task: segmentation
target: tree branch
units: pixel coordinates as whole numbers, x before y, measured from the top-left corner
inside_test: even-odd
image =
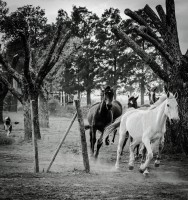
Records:
[[[0,53],[0,62],[5,70],[7,71],[9,75],[13,77],[17,82],[21,84],[22,76],[15,70],[9,65],[8,61],[4,59],[3,55]],[[13,62],[15,62],[14,60]]]
[[[188,48],[184,56],[188,59]]]
[[[163,27],[163,25],[159,18],[155,13],[150,7],[150,6],[146,4],[145,8],[144,6],[144,11],[152,21],[155,26],[155,27],[159,32],[161,35],[164,35],[166,31],[166,27]]]
[[[70,31],[68,31],[63,41],[57,50],[57,55],[50,61],[52,62],[47,63],[49,64],[44,67],[43,65],[43,68],[40,69],[35,82],[37,87],[39,88],[47,74],[48,74],[55,64],[56,63],[57,63],[62,52],[65,46],[70,38],[72,34],[72,32]]]
[[[31,59],[31,55],[30,40],[29,34],[27,31],[24,36],[23,34],[22,37],[22,38],[24,46],[25,57],[24,64],[24,75],[26,79],[29,84],[32,84],[32,80],[31,75],[29,70]]]
[[[168,52],[166,47],[160,42],[160,43],[150,36],[139,29],[137,28],[134,29],[137,33],[138,34],[143,38],[152,43],[160,52],[170,64],[174,64],[172,63],[174,62],[172,57],[171,56]]]
[[[15,69],[19,60],[19,57],[17,53],[13,58],[12,63],[12,68]]]
[[[159,6],[156,6],[156,9],[161,20],[163,27],[166,28],[166,15],[161,5],[157,5]]]
[[[171,38],[169,38],[176,47],[176,52],[177,56],[180,55],[181,55],[181,51],[179,43],[178,33],[177,29],[177,25],[175,13],[175,4],[174,0],[166,0],[166,24],[168,33],[169,33],[174,37],[168,36]]]
[[[153,38],[159,42],[161,41],[159,39],[154,32],[148,25],[146,21],[136,13],[132,11],[129,9],[125,9],[124,13],[133,19],[138,23],[141,25],[145,26],[147,30],[149,35],[153,37]]]
[[[15,96],[16,96],[16,97],[23,105],[23,95],[19,93],[19,92],[15,90],[15,87],[14,89],[11,83],[10,84],[6,77],[4,77],[0,72],[0,79],[7,87],[10,92]]]
[[[46,66],[48,66],[55,50],[55,49],[60,37],[62,29],[62,24],[59,24],[57,28],[57,30],[55,34],[51,43],[51,45],[46,58],[44,62],[39,71],[40,74],[41,72],[42,74],[43,70],[45,70]]]
[[[72,33],[70,30],[65,36],[65,37],[59,48],[58,48],[56,57],[54,61],[54,65],[57,61],[58,62],[60,56],[65,46],[70,38],[72,34]],[[50,68],[48,72],[51,70]]]
[[[132,39],[130,39],[128,35],[125,34],[122,30],[117,28],[118,27],[114,27],[113,32],[121,37],[124,42],[135,51],[136,51],[136,52],[145,62],[145,63],[149,65],[150,67],[154,72],[156,74],[163,80],[166,82],[170,81],[169,80],[169,77],[161,67],[155,62],[153,57],[148,56],[148,54],[144,51],[143,51],[139,45],[135,43]]]

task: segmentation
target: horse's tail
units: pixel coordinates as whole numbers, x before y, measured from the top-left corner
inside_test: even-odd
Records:
[[[84,126],[85,130],[87,130],[91,128],[91,126],[90,125],[86,125]]]
[[[122,114],[120,117],[116,118],[116,120],[111,124],[105,128],[103,136],[103,141],[106,145],[106,140],[108,136],[116,130],[120,125]]]

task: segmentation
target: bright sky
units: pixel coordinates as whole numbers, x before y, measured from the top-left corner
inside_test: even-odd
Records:
[[[48,23],[54,22],[57,15],[57,11],[60,9],[64,9],[66,11],[70,14],[73,5],[79,6],[83,6],[88,7],[86,8],[94,13],[96,13],[99,17],[105,11],[103,10],[110,8],[110,7],[117,8],[121,11],[121,14],[122,18],[125,18],[124,11],[126,8],[130,8],[132,10],[137,10],[144,7],[147,4],[153,9],[155,10],[156,5],[162,5],[165,11],[165,0],[4,0],[8,5],[10,12],[14,11],[19,7],[26,5],[40,6],[43,9],[45,9],[46,16],[48,19]],[[178,26],[180,45],[181,45],[182,53],[184,54],[188,48],[188,20],[187,22],[188,16],[188,0],[175,0],[176,6],[176,13]]]

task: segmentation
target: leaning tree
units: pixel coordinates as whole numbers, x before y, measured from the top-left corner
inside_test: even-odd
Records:
[[[49,36],[44,29],[46,26],[46,20],[44,10],[39,7],[34,7],[30,5],[16,9],[18,10],[8,15],[1,15],[0,27],[2,32],[5,33],[5,38],[13,40],[19,39],[23,47],[24,53],[24,65],[22,73],[20,74],[15,70],[12,67],[6,58],[6,51],[0,53],[0,64],[3,66],[4,70],[8,72],[10,76],[17,81],[21,88],[21,93],[15,90],[1,73],[0,79],[8,88],[22,103],[29,113],[30,107],[30,100],[32,103],[32,105],[34,132],[37,137],[40,138],[40,133],[38,111],[38,100],[39,92],[43,84],[43,81],[47,75],[55,65],[58,61],[66,45],[71,37],[73,37],[77,32],[79,35],[79,26],[77,26],[82,19],[81,11],[85,12],[85,9],[73,7],[72,18],[69,17],[65,11],[59,10],[58,14],[57,23],[51,28],[54,28],[50,44],[45,42]],[[31,126],[28,116],[25,121],[25,128]],[[31,138],[31,134],[30,134],[25,130],[25,139]]]
[[[158,15],[151,9],[149,5],[146,5],[142,10],[145,14],[144,16],[138,13],[141,12],[134,12],[129,9],[125,9],[125,14],[129,16],[136,23],[132,30],[136,32],[139,36],[151,43],[156,49],[159,53],[161,57],[161,65],[151,56],[138,45],[134,40],[129,37],[129,31],[124,31],[120,26],[113,29],[114,33],[120,38],[140,56],[150,67],[158,76],[159,78],[163,80],[165,84],[167,89],[172,92],[178,92],[178,97],[180,120],[179,124],[171,125],[167,132],[168,144],[170,143],[172,147],[180,147],[187,155],[188,153],[188,88],[188,50],[184,56],[181,51],[179,42],[177,26],[175,11],[175,4],[174,0],[166,0],[166,13],[163,9],[161,5],[156,6],[156,8]]]

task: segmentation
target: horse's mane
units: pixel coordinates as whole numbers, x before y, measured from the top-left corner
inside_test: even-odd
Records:
[[[101,103],[102,102],[97,102],[93,104],[89,107],[91,108],[96,105]]]
[[[149,109],[150,110],[151,110],[157,107],[163,103],[167,98],[167,94],[163,94],[154,104],[153,103]],[[174,98],[173,94],[171,92],[169,98]]]

